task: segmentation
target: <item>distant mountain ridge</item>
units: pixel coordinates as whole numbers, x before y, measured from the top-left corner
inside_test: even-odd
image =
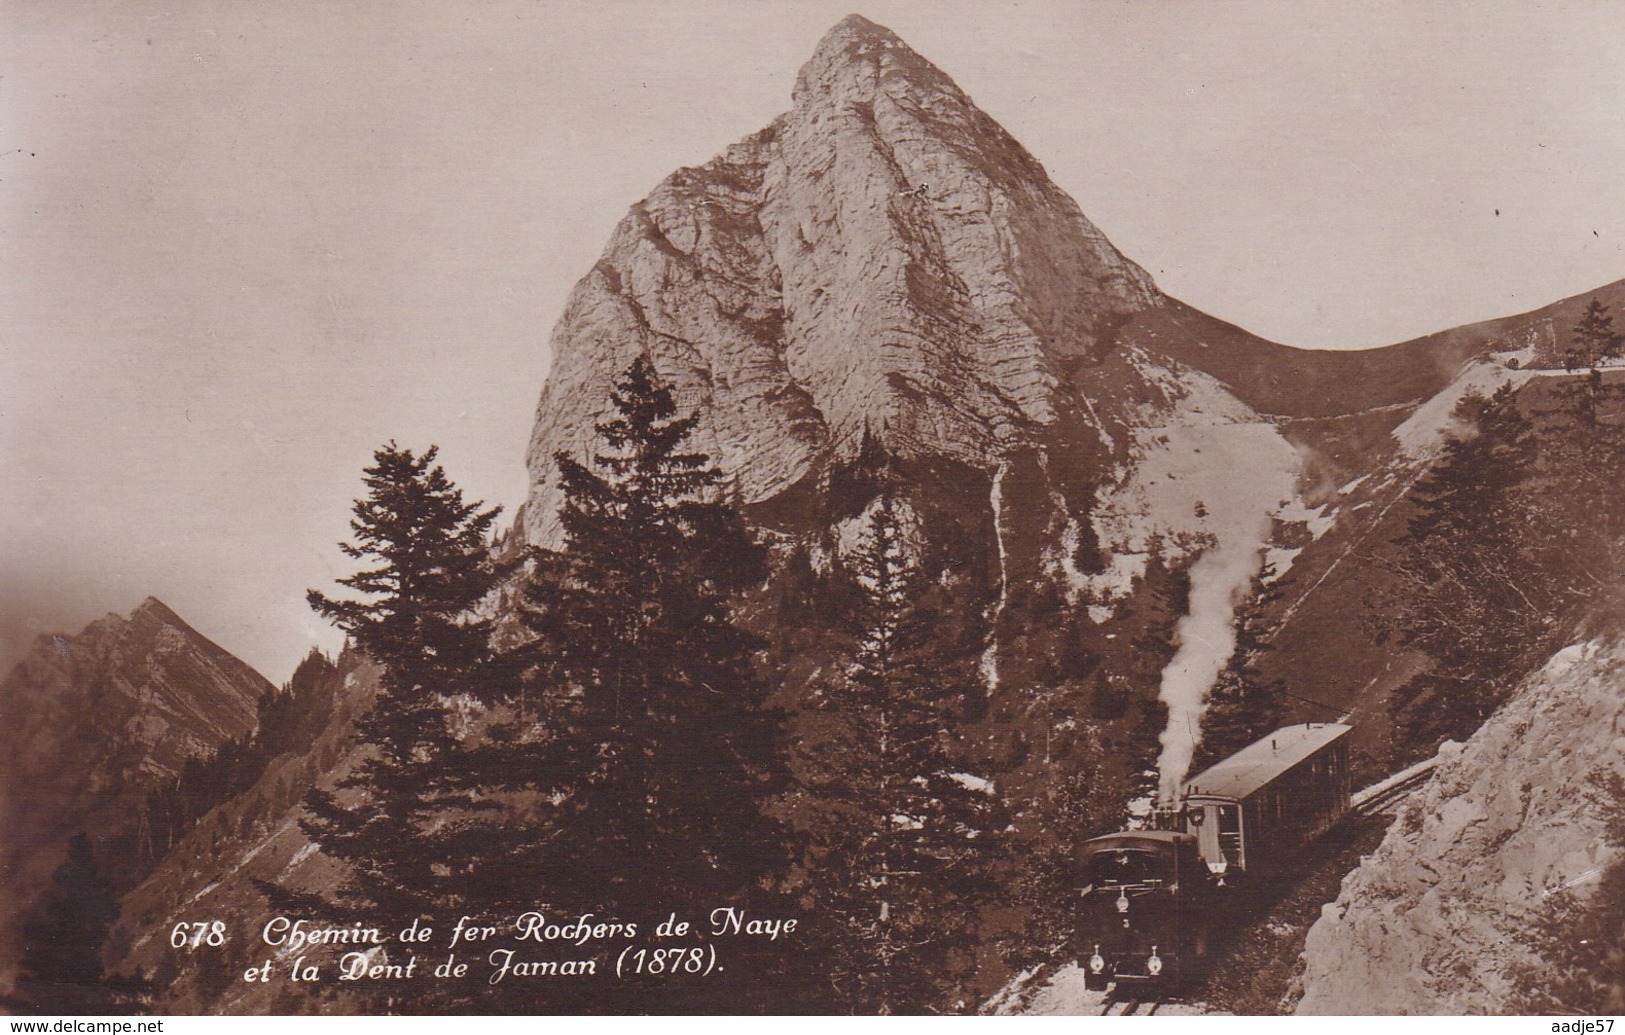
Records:
[[[211,756],[222,744],[249,733],[255,727],[257,702],[272,686],[263,676],[197,632],[160,601],[150,596],[126,617],[110,614],[89,624],[78,635],[42,635],[0,684],[0,725],[8,731],[0,750],[0,823],[9,834],[1,851],[0,921],[24,907],[60,861],[69,836],[84,831],[99,845],[118,840],[126,851],[109,853],[107,875],[115,880],[138,869],[128,850],[141,838],[142,805],[149,790],[174,779],[188,759]]]

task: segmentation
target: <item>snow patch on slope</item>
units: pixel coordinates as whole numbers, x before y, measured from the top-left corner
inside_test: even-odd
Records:
[[[1426,459],[1438,449],[1454,425],[1452,414],[1460,401],[1471,393],[1489,395],[1504,384],[1525,382],[1534,374],[1530,370],[1512,370],[1500,363],[1479,360],[1469,363],[1447,387],[1423,403],[1402,423],[1392,433],[1403,456],[1412,460]]]
[[[1144,408],[1136,420],[1128,476],[1097,497],[1096,528],[1100,541],[1113,553],[1147,553],[1158,547],[1168,557],[1192,557],[1190,611],[1178,624],[1178,650],[1163,673],[1160,695],[1170,710],[1159,766],[1162,798],[1170,798],[1183,778],[1198,740],[1207,691],[1234,648],[1233,610],[1260,567],[1277,516],[1296,513],[1307,527],[1330,527],[1322,509],[1311,510],[1295,502],[1302,457],[1273,424],[1239,400],[1212,376],[1177,365],[1161,365],[1138,351],[1130,359],[1147,382],[1159,388],[1168,403]],[[1106,585],[1090,586],[1097,604],[1109,599]]]
[[[1283,503],[1273,516],[1276,522],[1292,526],[1300,526],[1307,531],[1310,541],[1319,540],[1335,525],[1337,513],[1329,504],[1322,504],[1311,509],[1300,496],[1294,496]],[[1263,581],[1274,582],[1286,574],[1307,544],[1300,540],[1292,545],[1272,545],[1265,552],[1264,561],[1270,570]]]
[[[1302,547],[1287,548],[1283,547],[1271,547],[1264,552],[1265,564],[1269,567],[1270,573],[1262,580],[1267,583],[1275,582],[1289,571],[1296,558],[1302,551]]]
[[[947,778],[957,783],[968,790],[978,793],[990,795],[995,792],[995,785],[991,780],[964,772],[947,773]]]
[[[1310,509],[1304,501],[1298,498],[1293,498],[1276,511],[1275,518],[1284,522],[1304,524],[1308,529],[1312,538],[1318,540],[1335,524],[1335,515],[1327,513],[1328,507],[1324,504]]]
[[[1073,588],[1099,604],[1123,598],[1145,571],[1150,550],[1159,543],[1164,557],[1186,557],[1239,535],[1253,537],[1259,520],[1278,516],[1288,520],[1330,521],[1295,500],[1301,457],[1276,426],[1240,401],[1211,376],[1187,368],[1169,369],[1136,355],[1136,366],[1174,401],[1170,407],[1140,414],[1128,464],[1114,485],[1099,493],[1093,516],[1097,538],[1109,555],[1107,569],[1073,583]]]

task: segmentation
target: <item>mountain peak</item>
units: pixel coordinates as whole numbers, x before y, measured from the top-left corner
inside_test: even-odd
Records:
[[[996,466],[1006,444],[1028,438],[1077,409],[1061,390],[1073,370],[1112,353],[1114,328],[1161,297],[1149,276],[1115,249],[1027,151],[937,68],[888,29],[854,14],[829,29],[798,75],[789,112],[701,167],[678,170],[629,211],[593,269],[579,282],[552,335],[553,358],[528,456],[534,487],[524,512],[525,534],[535,544],[557,542],[560,490],[554,455],[591,456],[595,422],[607,413],[606,385],[637,355],[647,355],[682,407],[701,414],[705,445],[750,503],[766,501],[859,449],[865,426],[884,423],[888,447],[903,456],[942,457],[983,469]]]
[[[131,613],[131,619],[144,615],[149,615],[166,624],[185,624],[175,612],[155,596],[148,595]]]
[[[910,54],[914,53],[901,38],[889,29],[857,14],[851,14],[834,25],[819,42],[808,65],[826,66],[843,62],[880,50],[897,49]]]
[[[820,43],[817,49],[821,51],[832,45],[832,41],[840,41],[839,45],[844,45],[845,40],[857,40],[870,39],[902,45],[901,39],[889,29],[857,13],[853,13],[845,17],[830,29]]]
[[[794,99],[799,106],[809,94],[839,94],[860,102],[895,80],[901,80],[926,92],[947,93],[963,103],[968,101],[949,77],[929,61],[922,57],[894,32],[860,15],[852,14],[840,21],[827,32],[798,74]]]

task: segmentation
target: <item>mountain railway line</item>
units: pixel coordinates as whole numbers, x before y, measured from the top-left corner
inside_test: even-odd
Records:
[[[1435,756],[1400,770],[1347,795],[1345,807],[1331,829],[1305,843],[1295,865],[1249,891],[1244,882],[1233,889],[1244,897],[1225,903],[1214,899],[1204,903],[1212,912],[1204,917],[1200,908],[1184,913],[1183,922],[1213,924],[1205,958],[1192,961],[1184,982],[1148,981],[1130,974],[1128,980],[1101,982],[1102,975],[1091,973],[1090,955],[1111,953],[1111,948],[1090,938],[1075,958],[1056,962],[1023,975],[983,1009],[985,1013],[1122,1016],[1160,1016],[1228,1012],[1252,1002],[1250,979],[1244,972],[1249,960],[1278,951],[1284,936],[1301,948],[1303,935],[1318,917],[1324,903],[1335,898],[1342,880],[1381,840],[1398,805],[1422,786],[1440,763]],[[1141,915],[1139,894],[1129,900],[1130,912],[1121,913],[1112,892],[1111,914],[1120,922]],[[1180,839],[1172,831],[1144,832],[1156,840]],[[1115,848],[1134,848],[1126,839]],[[1208,775],[1209,784],[1217,789],[1218,781]],[[1168,952],[1160,937],[1158,952]]]
[[[1307,723],[1280,728],[1183,782],[1174,804],[1153,815],[1153,828],[1128,829],[1090,839],[1079,845],[1079,882],[1083,885],[1075,938],[1086,989],[1107,992],[1106,1009],[1126,1001],[1135,1005],[1185,990],[1210,967],[1209,952],[1232,933],[1230,926],[1292,894],[1304,877],[1335,857],[1356,826],[1385,822],[1399,803],[1425,781],[1437,765],[1437,757],[1409,766],[1359,791],[1352,790],[1348,735],[1354,727],[1343,723]]]
[[[1165,997],[1159,994],[1146,995],[1132,994],[1123,998],[1117,998],[1114,994],[1108,993],[1103,1000],[1100,1016],[1154,1016],[1165,1003]]]
[[[1400,771],[1369,787],[1352,795],[1349,804],[1350,811],[1358,815],[1374,815],[1381,814],[1402,801],[1421,785],[1437,766],[1439,759],[1436,755]]]

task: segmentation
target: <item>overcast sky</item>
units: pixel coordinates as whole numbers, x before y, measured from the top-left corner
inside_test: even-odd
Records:
[[[1625,276],[1625,4],[871,2],[279,2],[7,0],[0,17],[0,662],[39,630],[77,631],[89,619],[157,594],[204,633],[280,682],[309,644],[338,641],[304,606],[303,593],[353,569],[336,548],[371,450],[385,440],[441,445],[448,472],[475,496],[514,507],[525,495],[523,458],[551,325],[626,208],[677,166],[698,164],[786,109],[795,73],[827,28],[854,9],[894,29],[1024,142],[1102,230],[1171,294],[1276,341],[1321,348],[1367,347],[1538,306]]]

